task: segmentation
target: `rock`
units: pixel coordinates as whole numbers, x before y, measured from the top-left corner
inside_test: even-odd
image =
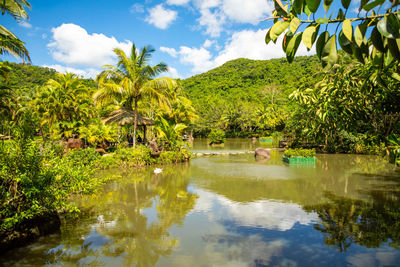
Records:
[[[196,157],[203,157],[205,155],[202,153],[198,153],[197,152]]]

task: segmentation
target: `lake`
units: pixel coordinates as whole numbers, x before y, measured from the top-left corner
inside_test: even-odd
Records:
[[[382,157],[359,155],[332,155],[318,154],[315,165],[288,165],[282,162],[282,152],[272,151],[271,160],[256,160],[253,154],[247,154],[195,158],[188,163],[168,166],[152,166],[141,169],[122,169],[102,171],[99,175],[114,175],[116,179],[108,183],[100,195],[73,199],[75,203],[83,208],[79,217],[63,220],[61,232],[44,237],[26,247],[14,250],[0,257],[0,266],[77,265],[106,266],[266,266],[400,266],[400,178],[400,173]],[[246,152],[261,145],[248,139],[228,139],[223,147],[208,147],[205,140],[194,140],[193,152],[221,151]],[[153,173],[156,167],[163,168],[160,174]]]

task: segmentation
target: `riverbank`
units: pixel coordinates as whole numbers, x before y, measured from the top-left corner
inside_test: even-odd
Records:
[[[93,148],[81,149],[63,154],[63,147],[54,143],[48,143],[22,139],[0,144],[0,163],[2,167],[0,171],[0,202],[1,206],[0,215],[0,254],[16,247],[23,246],[42,236],[59,230],[60,224],[58,214],[79,212],[79,208],[69,202],[72,195],[93,195],[100,192],[103,184],[114,178],[111,176],[99,178],[94,175],[97,170],[115,168],[129,168],[160,164],[168,164],[188,161],[191,155],[187,149],[183,148],[178,151],[164,151],[156,156],[152,156],[151,150],[144,146],[139,146],[135,148],[117,148],[113,153],[102,156]]]

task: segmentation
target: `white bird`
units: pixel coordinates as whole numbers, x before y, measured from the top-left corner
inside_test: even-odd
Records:
[[[157,167],[154,171],[155,174],[158,174],[162,172],[162,169],[158,168]]]

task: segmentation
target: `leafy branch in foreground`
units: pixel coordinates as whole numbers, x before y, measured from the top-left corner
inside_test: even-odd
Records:
[[[385,8],[385,1],[381,0],[372,1],[368,0],[360,1],[358,16],[350,19],[347,14],[349,10],[351,0],[341,0],[341,8],[328,12],[334,0],[323,0],[323,6],[325,13],[324,17],[315,18],[320,9],[321,0],[299,0],[285,1],[275,0],[275,9],[270,19],[274,19],[274,24],[266,34],[265,40],[267,44],[271,41],[276,42],[279,36],[285,32],[281,48],[285,51],[288,62],[292,62],[301,42],[309,49],[316,43],[316,52],[324,68],[329,69],[338,61],[337,47],[338,43],[345,52],[354,56],[359,61],[363,63],[368,59],[372,60],[378,66],[388,66],[394,61],[400,61],[400,15],[398,8],[400,1],[393,0],[389,8]],[[335,30],[328,31],[330,25],[335,26]],[[325,31],[321,30],[325,25]],[[362,17],[361,13],[366,13]]]

